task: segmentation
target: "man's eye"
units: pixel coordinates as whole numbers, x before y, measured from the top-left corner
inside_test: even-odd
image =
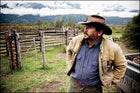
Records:
[[[94,26],[86,26],[86,28],[92,28]]]

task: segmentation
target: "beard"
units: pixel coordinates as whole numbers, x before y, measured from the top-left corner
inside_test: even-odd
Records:
[[[84,32],[84,39],[89,40],[95,40],[96,36],[88,36],[90,35],[86,32]]]

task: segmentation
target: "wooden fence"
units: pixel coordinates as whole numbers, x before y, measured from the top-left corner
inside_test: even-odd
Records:
[[[20,69],[22,65],[21,60],[20,48],[19,45],[20,45],[18,41],[19,36],[14,30],[12,34],[9,34],[9,32],[5,32],[5,40],[6,44],[5,42],[7,52],[5,53],[9,56],[10,62],[10,69],[12,70],[18,68]]]
[[[8,55],[7,46],[6,39],[6,35],[5,37],[6,33],[4,32],[0,32],[0,53],[1,55],[5,54],[3,55]]]
[[[12,69],[17,68],[21,68],[22,66],[21,58],[23,57],[22,54],[23,54],[30,51],[39,49],[38,50],[42,51],[42,47],[48,48],[53,46],[62,45],[66,44],[67,45],[73,36],[78,35],[78,34],[77,30],[73,29],[54,28],[48,28],[48,29],[37,31],[32,31],[26,32],[28,31],[22,32],[24,31],[19,31],[13,30],[9,32],[5,32],[0,34],[1,35],[0,50],[1,56],[4,55],[8,55],[10,60],[10,68]],[[42,39],[44,43],[43,45],[42,43]],[[41,46],[42,45],[44,46]]]
[[[21,48],[21,53],[27,52],[31,50],[34,50],[34,45],[37,49],[41,49],[40,46],[40,33],[43,32],[45,37],[45,46],[48,47],[58,45],[65,44],[67,45],[71,39],[73,37],[77,35],[78,34],[77,30],[73,29],[69,29],[57,28],[48,28],[48,29],[37,31],[31,30],[33,31],[22,31],[24,32],[16,30],[8,31],[9,36],[10,35],[15,31],[16,34],[17,32],[19,36],[19,40]],[[8,55],[9,53],[8,54],[7,44],[6,35],[7,31],[3,31],[5,32],[0,32],[0,54],[3,55]]]

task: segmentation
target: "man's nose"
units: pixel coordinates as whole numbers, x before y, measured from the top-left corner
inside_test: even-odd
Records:
[[[88,31],[86,25],[84,28],[84,32],[87,32]]]

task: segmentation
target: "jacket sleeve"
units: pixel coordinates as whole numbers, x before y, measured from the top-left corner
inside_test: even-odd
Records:
[[[115,45],[114,54],[114,59],[113,66],[114,64],[114,69],[113,73],[114,73],[113,83],[115,83],[115,84],[119,82],[120,80],[124,75],[126,70],[127,64],[127,62],[123,53],[120,47],[120,45],[119,47],[116,43]]]
[[[68,46],[67,45],[66,54],[66,58],[67,72],[68,72],[67,75],[70,75],[71,71],[73,71],[74,70],[75,60],[77,54],[79,50],[82,43],[81,43],[83,40],[83,35],[78,35],[80,36],[73,37]]]
[[[71,69],[72,65],[72,51],[71,49],[73,42],[72,39],[66,49],[66,62],[67,68],[67,72]]]

